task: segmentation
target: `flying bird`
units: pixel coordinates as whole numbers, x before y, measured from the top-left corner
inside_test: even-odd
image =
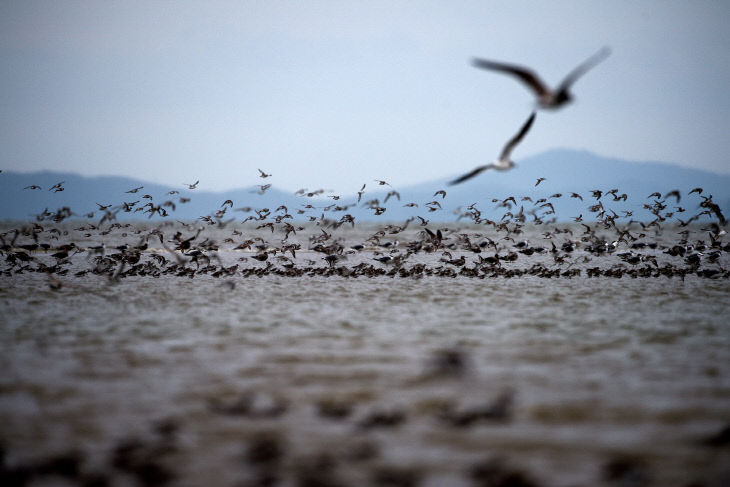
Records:
[[[189,190],[193,190],[196,189],[197,185],[199,184],[199,180],[196,180],[196,182],[191,184],[185,183],[188,187]]]
[[[572,96],[569,90],[571,86],[577,79],[606,58],[610,53],[609,47],[604,47],[570,72],[557,88],[553,90],[549,87],[530,69],[520,66],[476,58],[471,63],[476,67],[503,72],[515,76],[532,90],[536,95],[539,106],[543,108],[556,109],[566,104],[572,100]]]
[[[518,133],[511,139],[505,145],[499,158],[496,162],[480,166],[468,173],[450,182],[449,185],[453,185],[461,183],[477,175],[483,171],[489,169],[493,169],[502,171],[512,169],[516,165],[510,158],[511,151],[519,143],[529,130],[537,113],[533,111],[531,115],[523,125]]]
[[[679,203],[681,198],[681,192],[680,194],[679,190],[672,190],[665,195],[663,199],[667,200],[666,199],[671,196],[675,198],[676,198],[677,203]]]
[[[260,177],[262,178],[266,178],[271,176],[271,174],[268,174],[263,171],[260,169],[257,170],[260,172]]]
[[[384,200],[384,203],[387,203],[388,199],[389,199],[394,196],[400,201],[400,195],[397,191],[393,190],[386,194],[386,196]]]

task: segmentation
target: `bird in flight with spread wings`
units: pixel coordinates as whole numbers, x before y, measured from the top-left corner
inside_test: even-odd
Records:
[[[522,140],[529,130],[536,116],[534,110],[516,135],[506,143],[499,158],[496,162],[480,166],[456,179],[448,183],[451,185],[459,184],[471,178],[488,169],[493,169],[502,171],[512,169],[516,165],[510,158],[511,153],[515,146]]]
[[[475,58],[472,62],[474,66],[479,68],[498,71],[515,76],[532,90],[537,97],[538,104],[541,108],[558,109],[572,100],[572,96],[569,90],[571,86],[577,79],[606,58],[610,53],[609,47],[604,47],[570,72],[557,88],[553,90],[549,87],[531,70],[521,66]]]

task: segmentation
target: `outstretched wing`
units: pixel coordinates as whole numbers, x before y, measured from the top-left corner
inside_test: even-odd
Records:
[[[512,139],[508,141],[503,150],[500,156],[500,160],[508,160],[511,152],[514,147],[519,143],[529,130],[534,120],[536,115],[534,110],[531,115],[523,125],[520,130]]]
[[[550,93],[550,89],[541,81],[535,73],[525,68],[520,66],[502,63],[476,58],[471,61],[474,66],[479,68],[504,72],[515,76],[530,88],[540,97],[544,96]]]
[[[467,180],[472,178],[485,170],[495,167],[492,163],[486,165],[480,166],[476,168],[470,172],[463,175],[456,179],[449,182],[448,185],[455,185],[463,182]]]
[[[611,50],[607,47],[603,47],[597,52],[577,67],[567,75],[558,88],[558,92],[566,90],[581,76],[593,67],[605,59],[610,54]]]

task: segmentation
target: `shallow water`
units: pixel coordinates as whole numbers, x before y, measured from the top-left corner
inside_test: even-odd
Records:
[[[94,274],[73,277],[73,271],[90,266],[87,256],[77,255],[59,290],[49,290],[47,275],[34,271],[0,276],[0,418],[6,465],[17,469],[72,451],[84,475],[96,474],[116,485],[251,485],[273,477],[283,485],[489,485],[488,476],[520,475],[539,485],[727,485],[730,449],[706,441],[730,422],[730,281],[695,276],[643,278],[563,278],[371,277],[236,275],[225,277],[130,276],[117,280]],[[155,481],[119,458],[120,446],[137,439],[135,454],[153,460],[159,471]],[[252,253],[218,252],[222,264],[263,267],[263,263],[237,260]],[[301,251],[296,260],[316,259],[314,266],[326,267],[319,256]],[[351,255],[348,266],[372,259],[372,253]],[[583,265],[615,265],[618,260],[610,256]],[[437,266],[440,255],[413,257]],[[169,427],[162,433],[154,429],[162,421]],[[490,411],[469,419],[469,411]],[[509,397],[501,411],[495,403]],[[726,253],[717,265],[727,267]],[[358,242],[361,233],[346,236]]]

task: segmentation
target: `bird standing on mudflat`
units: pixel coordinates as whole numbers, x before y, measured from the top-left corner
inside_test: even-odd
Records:
[[[571,71],[556,89],[551,89],[531,70],[521,66],[474,58],[472,64],[476,67],[503,72],[515,76],[532,90],[537,97],[538,104],[541,108],[558,109],[572,100],[572,96],[569,90],[571,86],[577,79],[606,58],[610,54],[610,50],[607,46],[602,49]]]
[[[523,125],[518,133],[511,139],[507,143],[503,149],[498,160],[496,162],[480,166],[456,179],[448,183],[452,185],[458,184],[472,178],[485,170],[492,169],[503,171],[513,168],[515,164],[510,158],[511,151],[524,137],[529,130],[537,113],[533,111],[531,115]]]

